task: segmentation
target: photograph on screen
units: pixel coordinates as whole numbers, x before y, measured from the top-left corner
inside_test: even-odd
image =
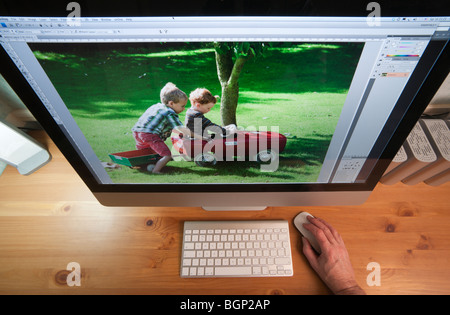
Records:
[[[162,42],[158,43],[79,43],[75,44],[29,43],[30,47],[94,152],[105,168],[113,183],[261,183],[316,182],[337,124],[365,43],[264,42]],[[161,103],[161,90],[170,81],[188,97],[198,88],[208,90],[217,100],[204,117],[222,127],[231,126],[232,131],[222,134],[209,131],[205,135],[210,141],[180,138],[175,132],[163,139],[173,158],[164,168],[161,174],[152,174],[149,167],[161,157],[151,150],[139,150],[132,129],[151,106]],[[187,111],[194,106],[188,98],[186,106],[177,116],[184,126]]]

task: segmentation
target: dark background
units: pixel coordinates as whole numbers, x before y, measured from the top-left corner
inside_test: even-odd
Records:
[[[371,12],[367,10],[367,5],[372,0],[235,0],[121,0],[77,0],[81,7],[81,17],[106,16],[211,16],[242,15],[253,16],[257,15],[274,16],[366,16]],[[436,0],[421,1],[417,0],[396,0],[392,1],[378,0],[381,8],[381,16],[450,16],[450,1]],[[1,0],[0,5],[0,15],[15,16],[55,16],[64,17],[70,12],[65,9],[70,0],[51,1],[47,0]]]

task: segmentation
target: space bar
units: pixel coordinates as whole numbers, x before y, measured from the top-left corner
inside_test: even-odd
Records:
[[[218,276],[225,276],[229,275],[231,276],[250,275],[252,274],[252,270],[251,267],[215,267],[215,275]]]

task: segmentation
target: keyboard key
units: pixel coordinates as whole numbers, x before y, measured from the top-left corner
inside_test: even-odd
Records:
[[[288,258],[275,258],[275,264],[280,265],[286,265],[290,264],[290,259]]]
[[[258,266],[259,267],[253,267],[253,274],[256,275],[260,275],[262,272],[262,267]]]
[[[194,251],[184,251],[184,257],[187,258],[192,258],[196,257],[196,252]]]
[[[205,276],[210,276],[214,275],[214,268],[212,267],[206,267],[205,270]]]
[[[185,243],[184,245],[184,249],[186,250],[190,250],[194,249],[195,244],[193,243]]]
[[[252,268],[250,267],[216,267],[215,270],[215,275],[220,276],[233,276],[251,275],[252,273]]]

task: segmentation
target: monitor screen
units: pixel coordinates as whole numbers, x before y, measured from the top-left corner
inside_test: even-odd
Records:
[[[350,204],[363,202],[374,187],[448,72],[449,17],[382,17],[375,20],[364,17],[226,17],[175,16],[167,17],[32,17],[4,16],[0,19],[2,74],[49,134],[98,199],[105,205],[116,205],[242,207],[288,205]]]

